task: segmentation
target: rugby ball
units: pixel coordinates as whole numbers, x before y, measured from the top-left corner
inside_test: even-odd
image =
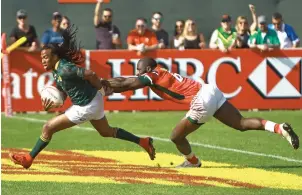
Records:
[[[52,107],[54,108],[62,106],[64,102],[64,97],[62,92],[55,87],[53,86],[47,86],[43,88],[41,92],[41,100],[49,99],[54,102],[53,106]]]

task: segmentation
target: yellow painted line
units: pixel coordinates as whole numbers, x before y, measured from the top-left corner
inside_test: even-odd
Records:
[[[40,164],[36,163],[31,169],[16,169],[17,171],[28,172],[28,173],[33,172],[46,172],[63,173],[68,173],[70,172],[62,169],[56,168],[55,168],[46,164]],[[15,165],[12,161],[8,159],[3,159],[2,157],[1,161],[2,165],[8,165],[12,167],[20,168],[20,165]]]
[[[89,183],[111,183],[122,184],[125,182],[121,182],[110,179],[104,177],[86,176],[81,176],[53,175],[38,175],[24,174],[20,175],[8,174],[2,174],[2,180],[11,181],[24,181],[39,182],[43,181],[52,182],[70,182]]]
[[[42,151],[41,154],[46,155],[61,155],[59,153],[50,151]],[[9,153],[12,152],[8,149],[3,149],[2,148],[1,153]],[[22,150],[30,152],[32,149],[24,148],[22,148]]]
[[[179,182],[175,182],[161,179],[160,178],[156,179],[145,179],[139,178],[138,180],[146,182],[149,182],[155,184],[165,185],[178,186],[183,186],[184,184]]]
[[[219,187],[223,187],[234,188],[241,188],[239,187],[228,184],[215,181],[204,180],[200,181],[198,180],[194,180],[194,182],[198,183],[202,183],[212,185]]]
[[[262,170],[264,169],[248,168],[205,168],[197,169],[191,168],[193,169],[180,169],[179,172],[190,175],[198,176],[202,175],[205,176],[221,178],[227,179],[254,184],[260,186],[273,188],[286,189],[291,189],[302,190],[302,177],[297,175],[286,173],[277,172]],[[204,162],[204,164],[211,165],[207,162]]]
[[[48,151],[44,151],[44,150],[39,154],[48,155],[58,155],[56,156],[61,155],[63,155],[57,152]],[[29,152],[33,149],[24,148],[21,149],[23,150],[25,150]]]
[[[203,167],[199,169],[193,168],[175,169],[181,174],[185,174],[197,176],[203,176],[214,177],[233,180],[236,181],[248,183],[264,187],[284,189],[291,189],[302,190],[302,176],[292,174],[273,171],[268,171],[263,169],[251,168],[234,167],[234,165],[225,163],[220,163],[208,161],[203,161]],[[121,163],[138,165],[157,166],[159,163],[161,167],[170,168],[174,169],[174,167],[184,161],[183,157],[172,154],[164,153],[157,153],[155,161],[150,161],[148,155],[144,152],[132,152],[110,151],[73,151],[83,154],[96,157],[108,158],[112,158],[119,161]],[[173,165],[170,165],[170,162],[173,162]]]
[[[99,167],[104,168],[108,167],[108,171],[114,169],[122,169],[119,166],[128,165],[132,165],[135,167],[123,167],[121,173],[122,178],[122,171],[130,171],[137,172],[137,174],[144,173],[159,173],[164,176],[167,174],[181,175],[183,174],[192,176],[211,177],[227,180],[231,180],[238,183],[245,183],[265,187],[281,189],[289,189],[302,190],[302,176],[286,173],[255,168],[243,168],[235,165],[224,163],[220,163],[208,161],[203,161],[203,168],[187,168],[179,169],[173,168],[178,164],[184,161],[183,157],[177,155],[164,153],[158,153],[157,158],[152,162],[146,152],[131,152],[109,151],[89,151],[77,150],[72,152],[83,154],[89,156],[111,159],[118,161],[113,163],[97,162],[87,162],[87,164],[76,165],[77,161],[71,161],[74,162],[71,166],[81,167],[85,166],[93,169]],[[50,160],[51,165],[35,163],[32,167],[32,169],[21,171],[28,174],[8,174],[9,170],[3,170],[2,180],[17,181],[37,181],[72,182],[108,183],[128,183],[126,182],[118,182],[113,179],[109,179],[101,176],[86,176],[68,175],[68,171],[62,169],[64,165],[55,165],[59,162],[61,163],[65,161]],[[152,178],[144,178],[130,177],[129,179],[148,182],[165,185],[183,185],[183,183],[174,181],[170,181],[163,178],[154,179]],[[224,187],[235,187],[230,184],[227,184],[226,181],[216,181],[213,179],[198,179],[194,178],[194,181],[198,183],[204,183]],[[163,167],[162,171],[158,170],[135,170],[136,166],[140,166]],[[30,175],[31,171],[36,172],[66,173],[66,175]],[[9,159],[2,159],[2,164],[4,165],[15,166]],[[165,172],[168,168],[175,171],[174,173]],[[52,154],[55,152],[50,152],[48,154]],[[67,154],[65,158],[69,158]],[[173,161],[173,165],[169,164]],[[67,162],[65,166],[69,166]]]

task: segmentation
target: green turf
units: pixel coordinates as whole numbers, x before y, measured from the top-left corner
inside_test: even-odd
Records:
[[[89,194],[137,194],[147,192],[150,194],[180,194],[193,193],[199,190],[203,194],[275,194],[302,193],[292,190],[282,190],[270,189],[254,190],[211,187],[173,187],[158,185],[120,185],[98,184],[68,184],[17,182],[8,182],[6,181],[2,183],[2,190],[3,194],[24,194],[24,191],[31,192],[27,194],[85,194],[87,188]],[[275,134],[264,132],[251,131],[242,133],[224,126],[214,119],[189,136],[189,141],[249,151],[282,156],[299,160],[302,160],[302,150],[293,150],[286,140]],[[145,135],[151,135],[163,138],[169,138],[171,131],[178,121],[184,116],[185,112],[141,112],[139,113],[129,113],[107,114],[108,121],[113,126],[121,127],[136,134]],[[194,152],[203,160],[235,164],[244,167],[254,167],[272,171],[291,173],[302,176],[302,163],[292,162],[265,157],[256,156],[195,146],[193,146]],[[57,149],[107,150],[130,151],[141,151],[141,149],[133,144],[114,139],[99,137],[97,132],[77,129],[69,129],[56,134],[51,142],[47,147],[48,150]],[[8,119],[2,116],[2,147],[7,148],[30,148],[33,146],[40,135],[43,123],[30,122],[14,118]],[[274,111],[272,112],[243,112],[244,116],[255,116],[278,122],[289,122],[301,138],[302,132],[302,111]],[[172,143],[159,141],[155,141],[155,146],[158,152],[165,152],[179,154]],[[45,120],[52,118],[53,114],[44,115],[32,114],[20,114],[16,116],[34,118]],[[83,127],[91,127],[91,124],[84,124]]]
[[[110,184],[103,185],[97,184],[88,184],[66,183],[62,184],[41,182],[34,183],[30,182],[25,183],[23,182],[2,182],[2,195],[24,195],[28,194],[33,195],[97,195],[119,195],[123,194],[132,195],[144,194],[157,195],[172,195],[179,194],[183,195],[188,194],[196,194],[219,195],[231,194],[234,195],[252,195],[256,194],[260,195],[277,194],[286,194],[297,195],[301,194],[301,192],[293,190],[289,192],[288,190],[264,189],[245,189],[235,190],[232,188],[206,187],[186,186],[170,187],[162,185],[128,184],[120,184],[122,185]]]

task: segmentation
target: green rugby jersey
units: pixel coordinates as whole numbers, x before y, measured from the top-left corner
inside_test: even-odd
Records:
[[[82,106],[86,105],[91,102],[91,101],[95,96],[97,92],[97,89],[90,84],[88,80],[84,80],[84,75],[85,69],[74,64],[63,59],[61,59],[55,66],[55,68],[52,73],[56,83],[59,90],[63,91],[70,97],[73,104],[76,105]]]
[[[250,35],[249,43],[251,44],[255,43],[254,44],[260,45],[264,44],[273,45],[280,45],[280,41],[279,41],[277,33],[273,30],[269,29],[268,30],[263,38],[262,33],[260,29],[258,29],[251,37]]]

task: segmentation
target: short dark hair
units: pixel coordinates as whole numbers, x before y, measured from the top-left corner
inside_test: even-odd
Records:
[[[113,10],[110,8],[106,8],[102,11],[105,12],[103,11],[108,11],[112,13],[113,13]]]
[[[282,16],[279,12],[275,12],[272,16],[272,18],[277,19],[281,19],[282,21]]]
[[[136,19],[136,23],[138,20],[141,20],[145,22],[146,23],[147,23],[147,19],[142,17],[140,17]]]
[[[154,58],[148,57],[143,57],[145,58],[141,58],[138,63],[141,63],[145,66],[149,66],[153,69],[152,70],[156,68],[157,67],[157,63],[156,60],[152,59]]]
[[[162,17],[163,17],[163,14],[161,12],[157,11],[155,12],[153,12],[152,16],[155,16],[153,15],[158,14]]]

